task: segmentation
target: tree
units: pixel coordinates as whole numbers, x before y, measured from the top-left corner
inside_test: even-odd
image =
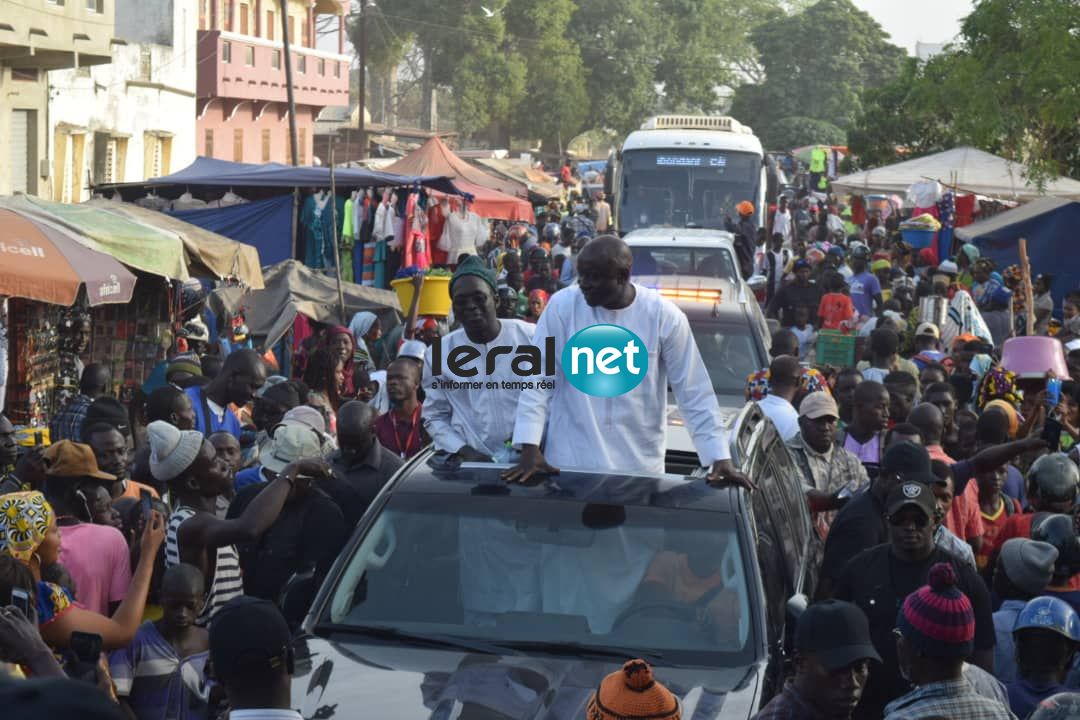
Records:
[[[768,134],[762,136],[762,141],[768,148],[794,148],[817,144],[832,145],[840,145],[846,143],[846,134],[842,129],[827,122],[805,117],[793,116],[778,121],[768,126]]]
[[[879,107],[866,107],[852,135],[852,150],[869,162],[886,162],[894,160],[900,147],[907,156],[915,156],[965,143],[1028,165],[1035,182],[1062,175],[1080,178],[1080,88],[1076,81],[1080,74],[1080,5],[1073,0],[982,0],[963,23],[959,43],[923,64],[911,64],[897,82],[873,96]]]
[[[569,30],[570,36],[580,48],[585,68],[585,87],[590,103],[589,127],[610,128],[624,135],[639,126],[644,118],[658,107],[659,95],[655,81],[659,59],[656,41],[663,33],[658,11],[651,0],[578,0],[578,11],[574,14]]]
[[[577,6],[573,0],[515,0],[507,9],[509,26],[516,29],[515,45],[527,68],[524,100],[511,114],[511,128],[525,137],[540,138],[544,150],[559,149],[583,128],[589,112],[589,100],[583,80],[585,72],[579,46],[568,36],[568,29]]]
[[[787,17],[776,17],[753,30],[751,38],[765,73],[765,81],[757,85],[744,85],[737,88],[731,113],[767,135],[770,126],[786,117],[803,117],[823,121],[845,130],[851,127],[861,109],[861,98],[865,89],[878,87],[891,81],[901,69],[906,52],[888,42],[887,35],[871,16],[855,7],[849,0],[820,0],[803,11]]]

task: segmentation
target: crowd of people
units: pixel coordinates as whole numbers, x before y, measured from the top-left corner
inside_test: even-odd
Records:
[[[164,368],[161,383],[133,408],[112,397],[107,369],[87,364],[78,394],[54,417],[48,448],[19,449],[11,423],[0,415],[0,600],[0,669],[43,697],[64,676],[101,689],[112,708],[139,719],[291,718],[290,592],[297,578],[322,579],[376,495],[404,463],[428,447],[458,461],[502,462],[507,483],[532,483],[565,467],[629,473],[664,473],[667,406],[671,390],[711,484],[757,487],[733,462],[716,395],[685,315],[656,291],[631,282],[633,256],[624,241],[606,233],[611,211],[601,195],[547,206],[535,226],[495,227],[489,246],[450,265],[451,317],[419,315],[420,275],[404,323],[385,328],[374,313],[358,312],[347,325],[314,325],[285,377],[252,348],[210,353],[196,320]],[[1038,277],[1034,324],[1066,359],[1070,377],[1019,378],[1001,363],[1001,342],[1022,327],[1012,271],[1001,275],[970,246],[942,261],[903,245],[892,222],[852,227],[840,208],[790,208],[784,200],[762,234],[746,212],[733,224],[747,255],[740,271],[767,275],[766,313],[781,323],[771,339],[771,364],[748,379],[746,399],[757,402],[792,452],[812,519],[810,604],[795,626],[793,675],[757,718],[1021,718],[1073,702],[1059,694],[1080,688],[1080,550],[1075,509],[1080,480],[1074,446],[1080,431],[1080,295],[1068,295],[1060,327],[1045,303],[1053,279]],[[553,382],[520,387],[520,358],[491,348],[535,346],[546,368],[547,337],[560,349],[580,330],[600,323],[628,328],[650,351],[645,379],[615,400],[576,391],[556,356]],[[606,679],[590,702],[589,717],[679,717],[679,702],[639,659]],[[855,354],[842,366],[818,363],[816,336],[824,331],[851,338]],[[474,357],[484,383],[462,384],[450,368]]]
[[[955,257],[938,259],[935,248],[911,248],[898,230],[898,218],[872,213],[862,226],[853,225],[845,207],[804,198],[791,208],[782,196],[767,228],[759,230],[753,272],[765,276],[765,312],[781,326],[772,338],[772,365],[752,378],[747,389],[787,443],[803,476],[813,523],[811,592],[814,602],[797,624],[795,676],[758,718],[963,718],[1054,717],[1039,706],[1076,708],[1080,565],[1076,505],[1079,477],[1075,448],[1080,392],[1080,335],[1076,328],[1077,292],[1066,293],[1062,319],[1055,318],[1051,275],[1032,278],[1034,307],[1026,309],[1020,268],[998,269],[971,244],[959,247]],[[1003,363],[1003,345],[1008,338],[1030,333],[1028,312],[1034,334],[1043,337],[1053,372],[1019,375]],[[823,339],[844,343],[850,354],[846,363],[817,355]]]

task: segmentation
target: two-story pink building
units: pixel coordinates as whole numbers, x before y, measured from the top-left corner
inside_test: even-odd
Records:
[[[197,148],[200,155],[238,162],[290,162],[288,112],[279,0],[199,0],[197,95]],[[325,106],[348,106],[351,56],[344,55],[344,16],[348,10],[349,0],[288,0],[288,24],[297,120],[299,164],[311,165],[315,119]],[[336,15],[339,32],[339,52],[335,54],[314,49],[316,44],[316,18],[322,15]]]

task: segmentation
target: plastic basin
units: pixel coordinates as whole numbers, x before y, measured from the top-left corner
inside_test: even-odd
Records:
[[[1021,378],[1042,378],[1051,370],[1057,378],[1065,379],[1069,377],[1062,345],[1060,341],[1050,337],[1033,336],[1010,338],[1003,344],[1001,366],[1015,373]]]

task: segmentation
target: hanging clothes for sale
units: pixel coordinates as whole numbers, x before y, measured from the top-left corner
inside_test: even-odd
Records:
[[[304,263],[309,267],[317,269],[333,267],[334,262],[332,257],[333,247],[332,211],[329,204],[331,200],[329,193],[321,190],[305,199],[301,214],[300,221],[305,247]]]
[[[446,266],[448,258],[447,253],[438,247],[445,225],[446,217],[449,213],[449,202],[445,198],[437,203],[432,203],[428,211],[428,233],[429,247],[431,248],[432,264],[438,266]]]
[[[487,223],[472,211],[467,201],[460,204],[459,208],[453,210],[446,218],[443,232],[439,242],[439,247],[447,254],[449,266],[454,267],[462,255],[478,255],[478,248],[487,241]]]
[[[954,201],[955,209],[954,227],[963,227],[973,223],[976,204],[976,196],[972,194],[956,196]]]
[[[826,170],[826,164],[828,152],[824,147],[816,147],[811,150],[809,169],[811,173],[824,173]]]
[[[356,202],[357,193],[354,191],[350,197],[345,200],[339,245],[339,258],[341,265],[340,271],[342,280],[346,282],[353,282],[353,269],[352,256],[355,243],[354,216],[354,206]]]
[[[375,210],[372,223],[371,236],[371,242],[365,243],[363,251],[363,263],[362,284],[385,287],[377,282],[376,263],[378,258],[381,262],[381,266],[384,270],[388,252],[388,243],[393,239],[395,231],[394,224],[394,205],[397,197],[388,189],[383,191],[380,202]]]
[[[424,206],[427,197],[418,190],[414,190],[408,193],[406,211],[406,230],[403,248],[402,266],[426,269],[432,265],[427,236],[427,214]]]

